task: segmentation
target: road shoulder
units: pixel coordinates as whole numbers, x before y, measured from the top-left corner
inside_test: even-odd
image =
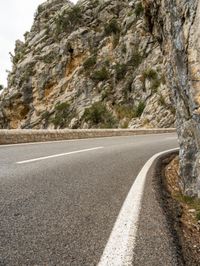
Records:
[[[170,155],[165,155],[155,160],[153,164],[148,173],[143,197],[142,206],[141,210],[136,241],[133,258],[133,265],[136,266],[142,265],[144,266],[151,265],[158,266],[163,265],[168,266],[172,265],[174,266],[178,266],[184,265],[183,260],[181,254],[181,250],[176,232],[174,231],[169,217],[166,212],[162,195],[161,190],[162,186],[162,180],[161,176],[162,170],[162,159],[166,156]]]

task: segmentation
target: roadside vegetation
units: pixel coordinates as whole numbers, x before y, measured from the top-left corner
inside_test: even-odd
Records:
[[[132,57],[128,63],[128,66],[131,66],[134,70],[142,63],[143,57],[137,49],[133,54]]]
[[[90,127],[107,128],[114,128],[117,126],[117,122],[113,115],[112,114],[103,103],[99,102],[95,102],[91,107],[85,109],[84,115],[83,116],[83,120],[88,123]]]
[[[158,74],[154,69],[148,68],[150,69],[146,69],[143,73],[142,76],[142,80],[144,84],[145,87],[145,82],[147,79],[151,82],[151,86],[150,88],[153,93],[156,93],[157,92],[160,85],[161,85],[162,79],[164,77],[160,78],[159,78]]]
[[[70,108],[70,104],[67,102],[62,102],[64,103],[60,103],[55,106],[55,114],[53,118],[51,120],[52,123],[54,124],[55,128],[63,128],[67,126],[68,124],[71,112]]]
[[[96,61],[97,63],[97,59],[96,55],[94,55],[90,57],[84,61],[83,66],[86,71],[89,69],[91,69],[94,65],[95,67]]]
[[[191,210],[194,210],[195,218],[198,221],[200,221],[200,199],[196,198],[197,197],[192,197],[185,195],[180,194],[176,196],[176,199],[183,203],[188,205]]]
[[[68,10],[68,9],[63,11],[62,13],[57,16],[55,21],[56,23],[56,28],[55,32],[56,36],[57,36],[62,33],[67,31],[68,30],[73,26],[75,27],[76,26],[80,23],[82,16],[81,10],[80,7],[76,6],[75,6]]]
[[[100,69],[95,71],[94,72],[91,76],[91,79],[94,81],[99,82],[104,81],[109,79],[109,73],[106,67],[105,66]]]
[[[118,64],[115,66],[116,74],[116,80],[118,81],[122,80],[125,76],[127,72],[127,65],[125,64]]]
[[[142,114],[146,106],[145,102],[141,101],[140,101],[136,109],[136,117],[141,117]]]
[[[120,28],[116,20],[114,19],[112,19],[109,23],[105,24],[104,29],[106,37],[107,36],[112,35],[110,34],[115,34],[115,35],[119,33],[120,33]]]
[[[136,17],[139,17],[143,15],[144,11],[144,9],[142,3],[137,3],[135,9],[135,13]]]

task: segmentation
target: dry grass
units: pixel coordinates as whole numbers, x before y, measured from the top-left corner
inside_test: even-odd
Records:
[[[179,185],[180,177],[178,173],[179,165],[179,161],[178,156],[165,168],[165,176],[166,178],[168,191],[170,192],[172,198],[177,201],[180,205],[182,210],[181,217],[179,217],[179,223],[181,235],[181,240],[185,261],[186,259],[186,265],[200,265],[200,199],[195,198],[187,196],[182,194]]]

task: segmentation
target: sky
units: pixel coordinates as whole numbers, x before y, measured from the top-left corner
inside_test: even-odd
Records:
[[[7,75],[6,70],[11,70],[11,62],[9,52],[14,53],[15,42],[17,39],[24,40],[23,34],[27,31],[29,31],[33,22],[34,15],[39,4],[45,2],[45,0],[0,0],[0,84],[7,86]],[[72,0],[73,3],[77,2],[77,0]]]

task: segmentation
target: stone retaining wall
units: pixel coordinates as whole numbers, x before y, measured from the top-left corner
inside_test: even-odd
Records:
[[[147,134],[151,134],[170,133],[176,132],[176,130],[172,128],[166,129],[106,129],[74,130],[0,130],[0,145],[7,144],[28,143],[33,142],[55,141],[60,140],[81,139],[90,138],[111,137],[116,136],[127,136]]]

